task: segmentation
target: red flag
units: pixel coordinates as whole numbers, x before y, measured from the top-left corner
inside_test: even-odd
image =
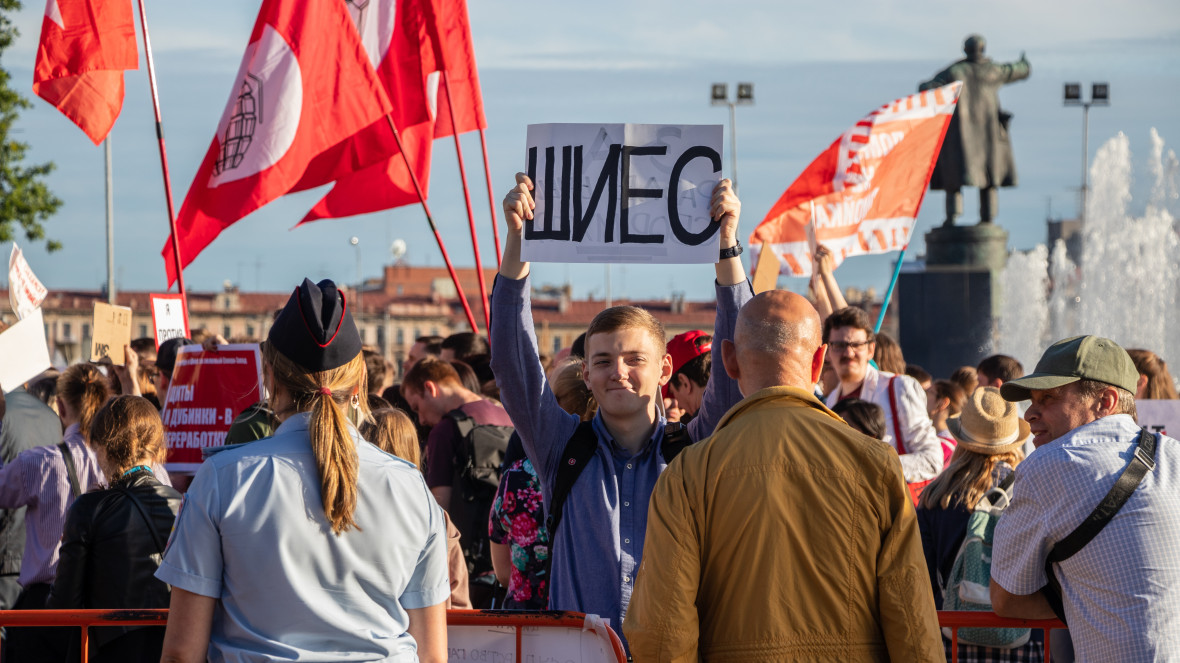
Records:
[[[33,91],[54,106],[81,128],[96,145],[104,140],[121,111],[124,93],[123,70],[137,69],[138,59],[132,9],[129,0],[47,0],[34,72]]]
[[[450,136],[455,132],[451,122],[451,114],[445,91],[439,90],[441,71],[446,71],[455,113],[458,134],[486,128],[477,68],[467,11],[466,0],[420,0],[427,10],[426,32],[430,42],[434,47],[431,52],[433,59],[426,62],[430,72],[427,89],[437,90],[437,112],[435,116],[435,138]]]
[[[354,9],[350,10],[371,57],[376,61],[374,44],[387,43],[380,35],[391,34],[390,47],[383,53],[378,73],[397,109],[394,115],[410,160],[425,195],[428,191],[431,147],[429,137],[431,131],[435,138],[452,135],[452,126],[445,91],[441,90],[443,68],[447,70],[456,121],[461,133],[486,127],[465,0],[398,0],[396,18]],[[323,218],[335,218],[379,211],[418,202],[404,157],[396,153],[385,162],[341,180],[301,221],[299,225]],[[386,120],[373,128],[387,140],[392,135]],[[383,29],[391,19],[395,25]]]
[[[298,2],[264,0],[227,106],[210,147],[200,167],[177,218],[182,266],[186,266],[226,227],[298,185],[311,186],[327,183],[346,169],[336,163],[312,165],[317,156],[379,120],[392,110],[343,4],[338,0],[302,0]],[[178,272],[169,244],[163,250],[170,285]],[[370,153],[350,167],[363,168]]]
[[[783,274],[803,276],[811,274],[812,250],[807,227],[813,223],[814,241],[822,242],[833,251],[837,264],[847,256],[890,252],[906,246],[961,89],[961,83],[957,83],[905,97],[874,110],[836,140],[793,182],[750,236],[749,242],[755,254],[770,246]],[[760,260],[756,273],[763,271]]]

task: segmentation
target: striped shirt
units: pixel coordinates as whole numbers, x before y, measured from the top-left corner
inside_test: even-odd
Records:
[[[65,462],[58,446],[54,445],[25,450],[9,463],[0,468],[0,507],[9,509],[26,506],[26,540],[18,583],[25,587],[38,583],[51,583],[55,575],[67,511],[74,500]],[[73,458],[81,493],[105,484],[94,454],[82,439],[77,423],[66,428],[64,440]]]
[[[1064,608],[1079,661],[1147,661],[1180,660],[1180,548],[1180,441],[1160,434],[1157,438],[1156,468],[1148,472],[1131,497],[1101,532],[1075,555],[1053,567],[1062,588]],[[991,578],[1011,594],[1030,595],[1047,584],[1043,565],[1052,547],[1076,528],[1103,499],[1134,455],[1139,427],[1129,415],[1114,415],[1086,424],[1041,447],[1018,466],[1012,501],[995,526]]]

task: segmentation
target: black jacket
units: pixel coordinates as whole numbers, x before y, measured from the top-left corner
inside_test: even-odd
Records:
[[[114,482],[110,488],[84,494],[75,501],[68,512],[58,566],[47,607],[55,609],[82,608],[141,609],[169,608],[171,587],[154,577],[180,506],[181,496],[178,491],[162,484],[149,472],[140,470]],[[144,627],[128,626],[95,629],[92,641],[97,648],[125,633]]]

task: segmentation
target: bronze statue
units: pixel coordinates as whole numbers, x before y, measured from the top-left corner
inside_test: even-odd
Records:
[[[964,50],[966,57],[938,73],[934,78],[919,85],[919,91],[940,87],[957,80],[964,83],[956,111],[952,119],[930,183],[930,189],[946,191],[946,219],[943,226],[953,226],[955,218],[962,214],[962,185],[980,188],[980,223],[991,223],[998,208],[997,187],[1011,187],[1016,185],[1016,174],[1008,132],[1011,115],[999,108],[998,89],[1005,84],[1028,78],[1031,68],[1023,53],[1019,61],[1006,64],[997,64],[984,55],[986,41],[981,35],[971,35],[965,40]]]

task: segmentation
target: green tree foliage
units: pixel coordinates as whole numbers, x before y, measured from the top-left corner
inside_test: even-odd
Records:
[[[43,180],[55,168],[52,162],[35,165],[23,165],[29,144],[13,140],[10,134],[21,110],[31,107],[31,103],[12,88],[8,71],[0,66],[0,242],[11,241],[21,230],[28,239],[35,242],[46,239],[43,223],[58,210],[63,202],[51,193]],[[10,46],[18,35],[18,31],[12,24],[8,14],[21,8],[20,0],[0,0],[0,55]],[[53,251],[62,247],[59,241],[45,240],[48,250]]]

